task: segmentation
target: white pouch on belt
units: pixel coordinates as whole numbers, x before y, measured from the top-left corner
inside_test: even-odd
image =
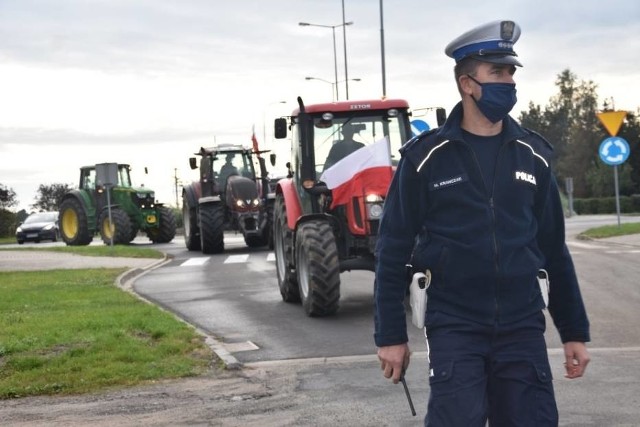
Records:
[[[549,299],[550,286],[549,281],[549,277],[547,271],[541,268],[538,273],[537,278],[540,289],[543,299],[545,307],[546,308],[548,307]]]
[[[431,274],[430,270],[426,270],[425,273],[419,272],[414,274],[410,286],[410,304],[412,312],[412,322],[415,327],[422,329],[424,326],[427,301],[427,290],[430,284],[431,278]]]

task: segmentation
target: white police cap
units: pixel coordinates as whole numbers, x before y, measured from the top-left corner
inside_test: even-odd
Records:
[[[521,33],[520,26],[513,21],[505,20],[501,20],[488,23],[475,28],[461,35],[447,45],[444,52],[450,57],[454,58],[457,63],[466,58],[471,58],[485,62],[523,66],[516,58],[517,55],[513,49],[514,45],[519,38]]]

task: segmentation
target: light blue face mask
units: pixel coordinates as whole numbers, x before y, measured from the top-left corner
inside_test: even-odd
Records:
[[[482,90],[481,98],[477,100],[472,96],[476,104],[485,117],[493,123],[501,122],[509,113],[517,102],[515,83],[481,83],[471,76],[467,74],[468,77],[481,86]]]

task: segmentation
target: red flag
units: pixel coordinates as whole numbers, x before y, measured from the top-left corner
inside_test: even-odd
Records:
[[[333,199],[331,208],[348,203],[351,197],[368,193],[374,193],[380,195],[386,195],[393,173],[390,158],[389,143],[385,137],[375,143],[364,147],[352,153],[335,164],[324,172],[320,179],[325,182],[332,191]]]
[[[255,134],[255,127],[253,127],[252,131],[252,135],[251,139],[253,144],[253,149],[256,154],[259,150],[258,141]]]

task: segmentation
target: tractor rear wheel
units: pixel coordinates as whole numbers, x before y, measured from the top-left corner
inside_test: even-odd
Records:
[[[124,210],[117,208],[111,208],[111,221],[109,221],[109,214],[108,209],[103,209],[99,216],[98,222],[100,234],[103,242],[108,245],[113,241],[113,244],[127,244],[130,242],[131,230],[131,220]]]
[[[138,233],[139,230],[136,224],[132,223],[131,224],[131,229],[130,231],[131,233],[129,237],[128,243],[132,242],[136,237]]]
[[[340,268],[337,248],[332,228],[328,222],[321,220],[312,220],[301,224],[298,228],[296,236],[296,268],[303,308],[308,316],[325,316],[333,314],[338,310],[340,295]]]
[[[283,195],[278,195],[275,202],[274,212],[273,229],[274,251],[275,253],[278,284],[283,301],[288,302],[300,302],[300,295],[295,272],[292,268],[293,262],[293,232],[288,226],[286,208]]]
[[[149,239],[154,243],[168,243],[175,237],[176,231],[176,221],[173,212],[168,208],[164,206],[157,207],[157,213],[159,221],[159,227],[155,228],[150,228],[145,231]]]
[[[89,232],[88,227],[87,215],[80,201],[74,198],[68,198],[61,203],[59,213],[60,234],[65,243],[70,246],[88,245],[92,241],[93,237]]]
[[[201,248],[201,243],[199,233],[197,213],[196,206],[190,206],[188,199],[183,193],[183,204],[182,213],[184,229],[184,237],[186,248],[190,251],[199,251]]]
[[[224,213],[221,206],[210,204],[204,204],[200,206],[200,232],[202,253],[209,254],[220,253],[224,251]]]

